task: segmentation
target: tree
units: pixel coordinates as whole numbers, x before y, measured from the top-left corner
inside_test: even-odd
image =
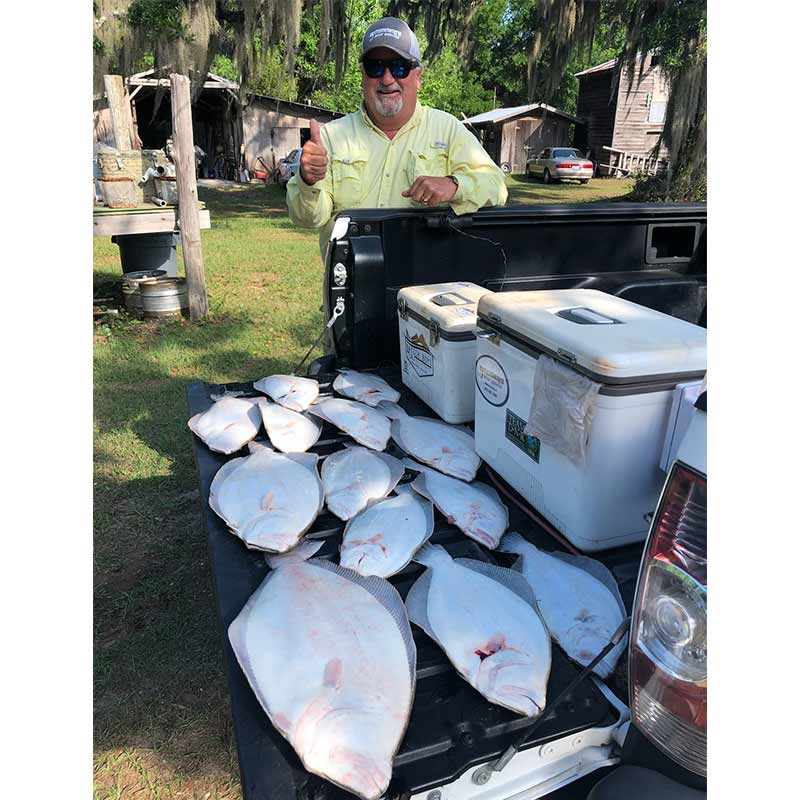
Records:
[[[95,93],[101,92],[102,75],[111,70],[129,74],[149,62],[160,74],[176,70],[190,75],[194,92],[198,92],[212,63],[227,75],[237,74],[241,87],[294,99],[301,98],[345,112],[357,107],[361,97],[357,47],[369,22],[387,13],[405,18],[421,40],[426,74],[421,96],[424,101],[456,113],[477,113],[493,106],[545,101],[574,114],[577,92],[575,72],[616,56],[627,71],[634,71],[643,51],[659,55],[670,87],[663,137],[671,158],[667,175],[636,187],[648,197],[695,199],[705,196],[706,146],[706,7],[702,0],[350,0],[94,0]]]

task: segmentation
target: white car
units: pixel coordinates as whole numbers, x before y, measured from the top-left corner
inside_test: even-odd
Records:
[[[277,181],[279,185],[285,188],[290,178],[299,172],[300,164],[301,149],[294,149],[286,156],[278,161],[278,174]]]
[[[557,148],[546,148],[534,157],[528,159],[525,168],[526,177],[541,177],[545,184],[566,179],[577,180],[582,184],[587,184],[594,174],[594,163],[582,156],[579,151],[573,148],[555,147]]]

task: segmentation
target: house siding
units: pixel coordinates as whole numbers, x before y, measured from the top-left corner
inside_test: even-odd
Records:
[[[666,99],[666,85],[663,73],[660,67],[651,65],[651,58],[649,54],[645,59],[643,71],[640,78],[638,64],[631,77],[624,68],[620,76],[620,83],[616,106],[613,141],[611,146],[617,149],[638,153],[646,153],[655,145],[663,129],[663,122],[649,121],[652,104]]]
[[[614,69],[579,77],[579,91],[576,115],[585,122],[584,127],[577,127],[575,145],[581,149],[592,151],[593,159],[607,164],[607,152],[603,151],[603,146],[613,147],[616,112],[616,106],[611,99],[613,83]]]

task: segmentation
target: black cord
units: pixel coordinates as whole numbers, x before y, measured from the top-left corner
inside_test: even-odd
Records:
[[[630,626],[630,617],[627,617],[621,624],[604,647],[560,693],[554,700],[550,701],[537,719],[527,728],[521,734],[515,742],[511,744],[492,766],[492,770],[498,772],[502,770],[543,722],[550,717],[557,706],[594,668],[623,638]]]
[[[464,236],[489,243],[494,246],[499,248],[503,259],[503,274],[500,286],[499,291],[503,290],[504,283],[507,277],[507,259],[505,251],[502,244],[486,237],[481,237],[467,233],[452,224],[452,220],[448,219],[448,226],[453,230]]]

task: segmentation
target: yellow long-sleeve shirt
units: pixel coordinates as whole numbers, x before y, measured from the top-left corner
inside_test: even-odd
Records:
[[[474,136],[452,114],[417,104],[414,114],[392,139],[375,126],[363,108],[324,125],[321,129],[321,140],[328,152],[329,163],[326,177],[313,185],[307,185],[297,173],[287,184],[287,203],[290,219],[300,227],[320,228],[320,249],[323,260],[334,215],[343,209],[425,207],[402,195],[419,176],[456,176],[459,186],[449,203],[456,215],[471,212],[485,206],[503,206],[507,198],[504,176]]]

